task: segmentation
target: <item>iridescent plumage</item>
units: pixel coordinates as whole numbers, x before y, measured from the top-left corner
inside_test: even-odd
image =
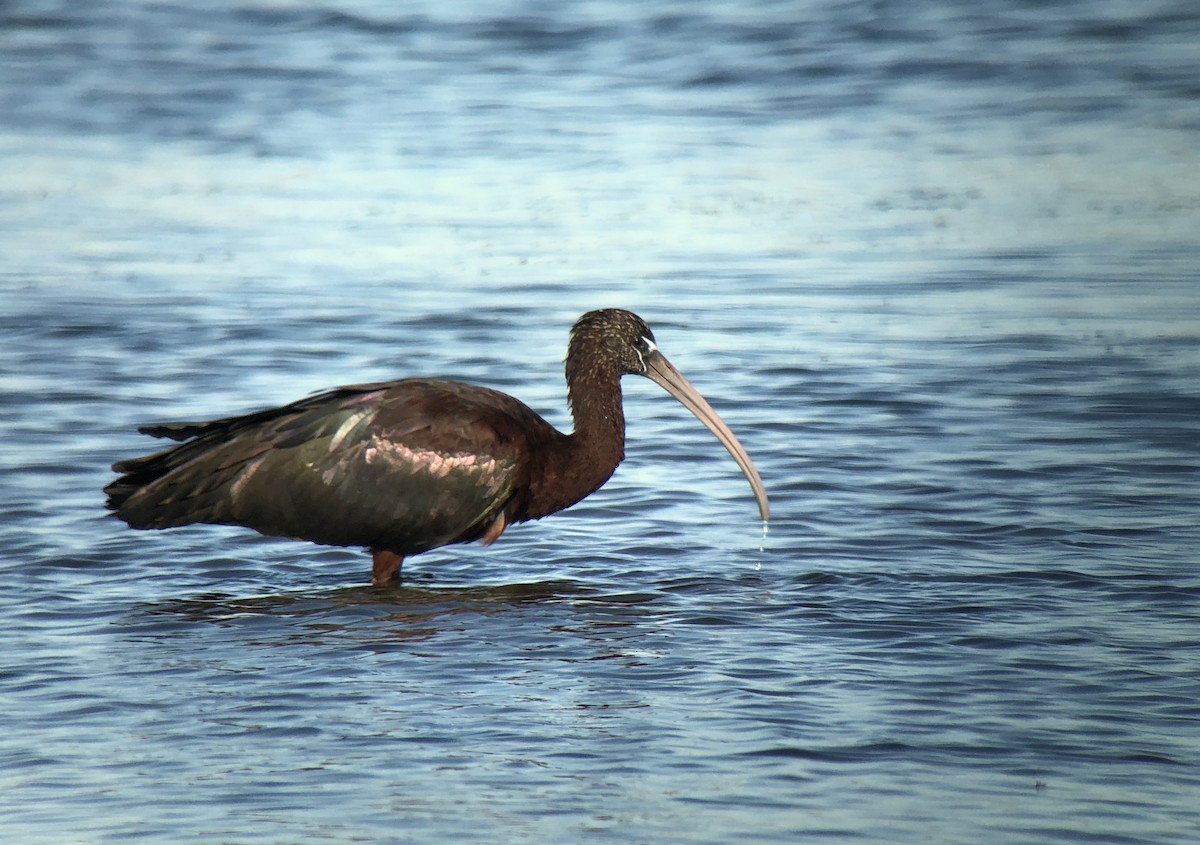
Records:
[[[575,432],[563,435],[520,401],[494,390],[453,381],[423,378],[341,387],[275,409],[208,422],[141,427],[142,433],[184,441],[168,450],[113,465],[121,476],[106,487],[107,506],[134,529],[159,529],[195,523],[240,525],[268,534],[325,544],[369,547],[374,557],[373,581],[383,584],[397,575],[404,557],[448,544],[495,540],[509,524],[537,519],[567,507],[601,487],[623,458],[624,422],[619,381],[622,374],[644,374],[672,393],[719,437],[748,476],[766,520],[766,496],[756,471],[736,440],[703,399],[661,355],[645,322],[628,311],[610,310],[585,313],[572,330],[566,368]]]

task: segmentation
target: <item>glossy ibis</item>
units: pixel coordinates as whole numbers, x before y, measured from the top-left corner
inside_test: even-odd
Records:
[[[644,320],[627,311],[610,309],[587,312],[572,327],[565,368],[575,433],[563,435],[522,402],[495,390],[448,380],[417,378],[336,388],[279,408],[207,422],[156,425],[139,428],[142,433],[184,442],[164,451],[114,464],[120,476],[106,487],[107,507],[134,529],[159,529],[196,523],[240,525],[268,534],[324,544],[367,547],[373,555],[373,584],[383,584],[397,577],[404,557],[453,543],[495,541],[509,524],[542,518],[575,504],[607,481],[623,458],[625,429],[620,380],[625,373],[645,376],[663,387],[715,434],[749,479],[763,520],[768,520],[768,502],[761,479],[743,448],[712,408],[659,351]]]

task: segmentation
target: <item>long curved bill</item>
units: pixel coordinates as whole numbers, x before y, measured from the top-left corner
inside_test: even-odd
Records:
[[[757,501],[762,520],[766,522],[769,518],[769,504],[762,480],[746,452],[731,431],[702,396],[672,364],[656,349],[652,349],[646,360],[646,371],[644,375],[659,385],[689,410],[717,437],[737,463],[750,483]]]

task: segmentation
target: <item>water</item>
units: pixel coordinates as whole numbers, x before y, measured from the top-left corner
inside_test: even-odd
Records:
[[[0,582],[0,820],[7,840],[29,843],[122,842],[1193,842],[1200,838],[1200,526],[1200,320],[1199,15],[1188,2],[1108,3],[407,4],[251,2],[217,7],[129,1],[96,5],[20,2],[0,6],[0,252],[0,545],[6,570]],[[564,514],[510,530],[493,548],[448,548],[409,560],[400,590],[370,590],[365,555],[210,527],[140,534],[105,516],[100,492],[112,461],[152,449],[135,424],[249,411],[336,384],[423,373],[459,377],[507,389],[567,428],[561,358],[572,319],[602,305],[629,307],[649,320],[663,349],[724,416],[757,461],[773,501],[765,547],[747,484],[714,438],[650,383],[627,383],[629,458],[603,491]]]

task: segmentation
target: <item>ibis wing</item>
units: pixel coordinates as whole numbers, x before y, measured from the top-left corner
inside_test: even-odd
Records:
[[[121,463],[114,468],[126,474],[109,486],[109,506],[134,527],[162,527],[200,522],[244,525],[264,533],[338,545],[359,545],[411,554],[451,542],[474,539],[528,481],[528,464],[520,459],[528,447],[524,434],[530,417],[550,428],[529,409],[509,397],[481,388],[443,381],[409,380],[342,388],[271,411],[207,423],[155,427],[151,432],[190,439],[162,453]]]

